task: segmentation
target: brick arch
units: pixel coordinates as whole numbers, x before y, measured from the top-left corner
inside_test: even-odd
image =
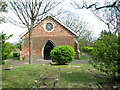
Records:
[[[44,58],[45,57],[44,53],[45,49],[45,47],[49,41],[55,48],[56,46],[56,45],[53,40],[49,40],[51,39],[47,40],[46,41],[42,48],[42,57]]]

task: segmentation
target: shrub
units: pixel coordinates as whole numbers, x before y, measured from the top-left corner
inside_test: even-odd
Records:
[[[7,59],[9,59],[13,58],[13,54],[9,54],[7,57]]]
[[[20,56],[19,55],[19,53],[15,52],[13,52],[13,56],[16,57]]]
[[[8,59],[8,57],[12,51],[13,50],[13,46],[8,42],[4,43],[2,45],[2,60],[4,60]]]
[[[3,66],[5,63],[4,59],[2,62]]]
[[[76,54],[74,50],[71,46],[64,45],[62,46],[54,47],[53,51],[52,49],[50,53],[50,54],[52,61],[58,63],[58,64],[62,64],[71,63],[73,61],[75,54]]]
[[[81,48],[82,52],[86,52],[90,54],[92,53],[93,49],[93,47],[86,47],[88,46],[84,47]]]
[[[118,38],[115,34],[105,35],[107,34],[102,34],[98,40],[94,43],[94,49],[92,53],[92,59],[89,63],[93,65],[93,66],[101,71],[105,72],[106,74],[115,76],[116,75],[119,73],[120,73],[119,70],[120,72],[120,61],[119,57],[120,59],[120,54],[118,50],[119,46],[118,42]]]
[[[8,42],[5,41],[8,40],[11,36],[12,38],[12,35],[8,36],[7,37],[6,33],[0,33],[0,37],[2,45],[2,60],[6,60],[11,52],[12,52],[13,48],[14,48],[12,44]]]
[[[23,59],[21,60],[25,60],[25,56],[21,58]]]

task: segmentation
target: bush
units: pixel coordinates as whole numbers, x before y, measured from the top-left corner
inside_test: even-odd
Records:
[[[25,60],[25,56],[21,58],[23,59],[21,60]]]
[[[11,36],[12,38],[12,35],[8,36],[4,33],[0,33],[0,37],[2,44],[2,60],[4,60],[8,59],[8,57],[12,51],[14,47],[12,46],[14,45],[8,42],[5,41],[8,40]]]
[[[90,54],[92,53],[93,49],[93,47],[86,47],[88,46],[84,47],[81,48],[82,52],[86,52]]]
[[[101,71],[105,72],[106,74],[115,76],[116,75],[119,73],[120,73],[119,70],[120,72],[120,61],[119,57],[120,59],[120,54],[118,50],[119,46],[118,41],[118,37],[114,34],[106,35],[102,34],[98,40],[94,43],[94,49],[92,53],[92,59],[89,63],[93,65],[93,66]]]
[[[15,57],[19,57],[19,53],[15,52],[13,52],[13,56]]]
[[[8,57],[12,51],[13,50],[13,46],[8,42],[4,43],[2,45],[2,60],[4,60],[8,59]]]
[[[13,58],[13,54],[9,54],[7,57],[7,59],[9,59]]]
[[[70,46],[64,45],[62,46],[54,47],[53,51],[52,49],[50,53],[50,54],[52,61],[58,63],[58,64],[62,64],[71,63],[73,60],[76,53],[72,47]]]
[[[5,63],[4,59],[2,62],[3,66]]]

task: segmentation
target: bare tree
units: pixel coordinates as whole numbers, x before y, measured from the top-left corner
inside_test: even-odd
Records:
[[[120,46],[120,0],[109,1],[105,1],[104,3],[105,4],[101,6],[100,3],[101,2],[90,3],[90,4],[88,3],[84,0],[83,0],[82,5],[82,6],[77,2],[75,0],[71,0],[74,2],[71,3],[73,6],[74,7],[77,9],[81,9],[85,8],[87,9],[91,9],[91,10],[95,16],[96,16],[107,25],[109,30],[113,31],[118,34],[118,38],[119,44]]]
[[[28,29],[29,35],[29,64],[32,64],[33,55],[32,54],[33,49],[32,51],[33,46],[32,33],[34,26],[40,22],[45,14],[46,14],[51,10],[53,9],[61,3],[61,1],[51,0],[9,0],[7,1],[9,9],[17,16],[20,22],[17,22],[19,21],[12,19],[14,18],[6,17],[8,21],[9,20],[12,23],[19,26],[24,27],[26,27]]]
[[[68,27],[76,33],[78,34],[78,38],[76,39],[80,42],[80,46],[91,44],[89,43],[92,41],[92,37],[93,33],[92,32],[89,28],[89,24],[81,19],[78,15],[73,14],[69,12],[67,13],[68,12],[64,13],[59,17],[60,22],[61,21]],[[86,42],[83,44],[81,43]]]
[[[96,16],[107,25],[108,25],[108,29],[116,32],[117,33],[118,32],[119,33],[118,31],[119,21],[120,23],[119,19],[120,15],[119,17],[120,13],[120,0],[110,1],[105,1],[104,5],[102,5],[101,7],[100,2],[90,3],[88,3],[84,0],[83,0],[82,5],[82,6],[74,0],[71,0],[74,2],[70,3],[77,9],[81,9],[86,8],[87,9],[91,9],[91,10],[95,16]]]
[[[6,2],[2,1],[0,1],[0,13],[4,12],[8,12],[6,9],[7,5]],[[1,23],[1,22],[5,22],[3,17],[0,16],[0,25]]]

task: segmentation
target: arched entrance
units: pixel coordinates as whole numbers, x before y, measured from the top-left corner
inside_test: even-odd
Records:
[[[50,57],[50,53],[51,51],[54,47],[53,42],[52,44],[50,40],[49,39],[44,48],[44,59],[46,60],[50,60],[51,58]]]

